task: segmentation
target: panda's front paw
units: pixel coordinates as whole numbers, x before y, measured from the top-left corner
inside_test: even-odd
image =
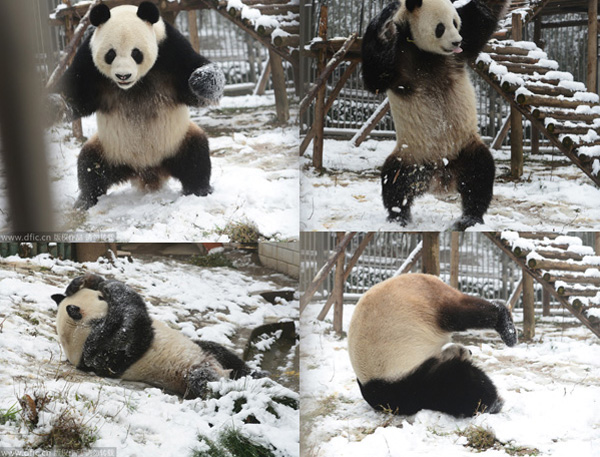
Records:
[[[199,106],[203,106],[217,103],[223,94],[225,83],[225,77],[221,69],[214,63],[210,63],[195,70],[189,78],[189,84],[191,89],[198,99]]]

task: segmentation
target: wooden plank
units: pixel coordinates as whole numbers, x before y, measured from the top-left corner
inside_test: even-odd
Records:
[[[335,272],[334,287],[335,298],[334,299],[335,303],[334,307],[333,330],[339,335],[341,335],[343,330],[343,308],[344,286],[345,283],[344,278],[344,273],[345,255],[338,256]],[[337,244],[341,243],[345,234],[342,232],[337,232],[336,237]]]
[[[450,286],[458,290],[459,280],[460,253],[459,250],[459,240],[460,234],[454,230],[451,234],[451,243],[450,266]]]
[[[315,106],[315,115],[313,127],[315,133],[315,137],[313,143],[313,166],[318,171],[322,170],[323,166],[324,125],[325,115],[324,105],[325,103],[326,87],[324,83],[319,88],[317,92]],[[324,2],[320,7],[319,23],[318,28],[318,37],[325,41],[327,37],[328,15],[328,7]],[[321,51],[318,58],[317,67],[317,74],[321,74],[325,67],[325,62],[326,56],[324,51]]]
[[[523,173],[524,156],[523,153],[523,134],[522,115],[518,110],[511,106],[511,176],[514,178],[520,178]],[[523,27],[521,16],[518,14],[512,14],[512,33],[514,41],[522,41]]]
[[[423,238],[423,248],[422,261],[423,259],[422,269],[423,273],[439,276],[440,274],[439,247],[439,232],[424,232],[422,236]]]
[[[535,320],[533,279],[523,268],[522,276],[523,286],[523,338],[526,340],[532,340],[535,335]]]
[[[200,52],[200,42],[197,23],[197,10],[190,10],[187,12],[188,18],[188,24],[189,30],[190,42],[194,50],[198,53]]]
[[[597,0],[589,0],[588,11],[588,35],[587,68],[587,90],[596,93],[598,89],[597,78],[598,80],[598,4]]]
[[[510,311],[512,312],[517,302],[519,297],[521,294],[523,290],[523,278],[521,278],[517,285],[515,289],[509,298],[507,302],[507,306]]]
[[[268,82],[271,71],[271,62],[270,57],[266,63],[263,67],[257,83],[253,91],[253,95],[263,95],[265,92],[266,86]]]
[[[269,60],[271,64],[271,75],[272,83],[275,95],[276,109],[277,120],[281,123],[286,123],[289,119],[289,104],[285,79],[285,75],[283,67],[282,58],[273,50],[269,47]]]

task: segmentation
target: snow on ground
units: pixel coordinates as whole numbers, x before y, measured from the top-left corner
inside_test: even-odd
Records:
[[[117,232],[117,241],[179,241],[194,240],[227,241],[227,236],[220,231],[229,223],[246,222],[255,223],[261,234],[270,239],[298,239],[298,129],[293,116],[286,126],[275,126],[274,95],[260,96],[224,97],[221,106],[191,110],[193,120],[207,131],[211,152],[213,193],[206,197],[182,196],[180,182],[171,178],[158,192],[146,193],[128,183],[112,187],[97,205],[87,211],[72,209],[78,194],[76,166],[81,144],[69,137],[71,131],[65,123],[53,129],[47,134],[52,194],[55,201],[56,222],[62,231],[89,232]],[[3,187],[0,191],[0,232],[8,230],[6,191]],[[90,137],[96,130],[95,116],[83,120],[84,137]]]
[[[518,182],[507,178],[510,168],[510,152],[493,151],[496,162],[496,178],[493,200],[487,213],[484,217],[485,224],[476,226],[470,230],[489,231],[508,229],[517,230],[600,230],[600,189],[574,165],[569,164],[558,154],[554,156],[544,155],[539,158],[525,157],[523,178]],[[301,210],[301,230],[390,231],[402,229],[399,224],[386,222],[387,212],[382,204],[379,170],[396,143],[392,140],[366,140],[357,149],[344,140],[324,140],[324,174],[316,173],[311,163],[311,147],[301,161],[302,170],[300,198]],[[412,207],[413,221],[405,228],[409,230],[443,230],[449,228],[454,220],[461,216],[461,202],[457,192],[446,195],[427,194],[416,199]]]
[[[297,410],[272,400],[278,397],[297,399],[297,346],[281,359],[276,370],[271,370],[271,380],[242,379],[212,383],[213,390],[220,393],[218,398],[185,400],[144,384],[97,377],[77,370],[68,363],[61,352],[55,329],[56,304],[50,298],[51,294],[62,293],[72,278],[88,271],[126,282],[145,297],[151,316],[180,329],[188,336],[216,341],[241,354],[252,329],[265,323],[297,320],[298,303],[282,301],[274,306],[252,292],[278,289],[286,282],[279,274],[271,273],[258,276],[243,267],[243,258],[232,268],[201,268],[182,261],[150,257],[136,258],[131,262],[121,259],[82,264],[39,256],[30,260],[13,257],[0,260],[0,415],[14,404],[18,408],[17,398],[47,392],[53,400],[40,415],[39,425],[29,431],[18,414],[18,421],[0,422],[0,446],[20,447],[33,444],[48,432],[52,420],[66,407],[82,415],[85,422],[94,429],[99,438],[93,447],[115,447],[119,456],[190,456],[192,451],[203,447],[198,434],[213,440],[225,429],[232,428],[254,441],[275,449],[277,457],[299,456],[299,415]],[[256,363],[248,362],[255,368],[260,368]]]
[[[307,306],[301,317],[301,401],[303,457],[343,457],[458,456],[506,456],[518,450],[525,453],[509,455],[541,455],[591,457],[600,455],[600,340],[572,317],[556,316],[538,319],[535,340],[529,344],[521,342],[512,348],[506,347],[494,331],[470,331],[455,335],[454,339],[470,349],[477,364],[492,378],[505,402],[503,409],[498,415],[482,414],[474,418],[459,419],[438,412],[423,410],[412,416],[390,416],[373,410],[362,398],[348,357],[346,335],[339,338],[333,333],[331,322],[315,320],[323,304]],[[505,446],[479,453],[466,446],[467,439],[460,434],[472,425],[491,430]],[[348,327],[354,306],[344,305],[344,332]],[[522,315],[515,313],[516,326],[521,329]]]

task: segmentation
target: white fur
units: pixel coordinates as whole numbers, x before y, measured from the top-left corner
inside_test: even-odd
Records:
[[[450,340],[450,333],[440,329],[436,320],[436,304],[446,300],[460,299],[461,293],[450,287],[434,276],[418,274],[408,274],[389,279],[372,287],[360,299],[353,314],[348,333],[348,346],[351,363],[359,381],[363,384],[373,379],[396,381],[409,374],[426,360],[432,357],[443,359],[458,354],[466,357],[459,347],[451,346],[443,352],[443,348]]]
[[[161,18],[156,24],[150,24],[137,16],[137,6],[125,5],[116,7],[110,10],[111,17],[107,22],[97,27],[91,39],[91,48],[93,61],[99,71],[112,80],[122,89],[129,89],[151,69],[157,59],[159,43],[166,38],[165,25]],[[138,65],[130,54],[134,48],[138,48],[145,55],[142,63]],[[116,50],[117,56],[110,65],[105,62],[105,54],[112,49]],[[115,75],[132,74],[125,84]]]
[[[457,157],[461,149],[473,141],[479,139],[475,92],[466,69],[460,68],[453,74],[455,82],[447,88],[446,93],[441,93],[434,87],[428,86],[427,81],[421,81],[410,97],[402,97],[389,90],[387,92],[397,135],[397,143],[394,154],[410,163],[424,164],[433,162],[441,163],[444,158],[451,160]]]
[[[90,320],[101,318],[106,315],[108,308],[107,303],[101,299],[101,295],[99,291],[88,289],[81,289],[74,294],[62,300],[59,305],[56,320],[56,327],[59,340],[67,358],[71,364],[77,366],[81,358],[84,344],[91,331]],[[74,305],[79,307],[82,315],[82,319],[76,321],[69,316],[65,308],[70,305]]]
[[[184,394],[186,390],[185,379],[190,370],[202,366],[210,366],[220,377],[229,378],[230,370],[225,370],[211,355],[206,353],[195,343],[179,331],[171,328],[159,321],[153,320],[152,326],[155,332],[153,343],[143,357],[135,363],[123,373],[122,380],[143,381],[167,390]]]
[[[408,22],[415,42],[416,46],[423,50],[437,54],[448,55],[453,54],[456,47],[453,43],[463,41],[459,33],[461,22],[460,17],[450,0],[423,0],[422,6],[417,8],[410,12],[406,9],[404,1],[394,16],[394,21],[399,23]],[[440,23],[444,25],[446,30],[440,38],[435,35],[436,28]]]
[[[192,126],[189,119],[189,112],[187,106],[183,105],[171,106],[157,106],[155,117],[149,117],[143,113],[130,113],[128,107],[120,105],[113,112],[105,113],[100,111],[96,113],[98,129],[97,136],[103,146],[104,156],[109,163],[128,165],[136,169],[142,169],[147,167],[158,166],[163,160],[176,154],[187,132]]]

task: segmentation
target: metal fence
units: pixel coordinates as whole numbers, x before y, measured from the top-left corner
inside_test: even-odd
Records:
[[[219,65],[226,76],[226,83],[230,90],[238,85],[237,89],[252,88],[256,83],[268,59],[268,51],[259,41],[254,39],[241,29],[215,11],[203,9],[198,11],[196,16],[200,39],[200,52],[205,56]],[[44,82],[57,64],[59,52],[66,46],[65,31],[62,27],[50,27],[49,33],[44,31],[50,13],[54,11],[57,5],[63,2],[60,0],[25,0],[27,7],[30,8],[33,25],[32,30],[35,34],[37,54],[38,70]],[[176,18],[175,25],[180,32],[189,38],[188,15],[182,12]],[[293,70],[288,61],[283,62],[287,82],[293,85]],[[267,90],[271,89],[269,81]]]
[[[508,300],[522,277],[522,270],[502,251],[482,233],[460,233],[459,238],[459,291],[489,299]],[[421,240],[421,235],[401,232],[382,232],[375,235],[359,259],[345,285],[345,299],[349,302],[355,301],[372,286],[393,276],[402,265]],[[332,253],[336,244],[335,233],[321,232],[302,232],[300,239],[301,258],[300,275],[300,291],[305,290],[315,275]],[[451,234],[444,232],[440,234],[440,276],[447,284],[450,278]],[[334,274],[332,271],[317,292],[316,299],[326,298],[333,289]],[[350,259],[365,234],[357,234],[345,251],[346,260]],[[585,245],[592,246],[594,242],[593,233],[577,233]],[[542,299],[542,286],[534,282],[536,303],[540,304]],[[421,262],[419,261],[412,267],[412,272],[421,271]],[[522,306],[519,300],[517,307]]]
[[[361,65],[359,64],[334,103],[325,120],[325,131],[328,136],[350,137],[356,133],[376,109],[385,99],[385,94],[376,96],[365,90],[361,76]],[[559,28],[542,29],[542,40],[549,58],[558,61],[561,70],[572,72],[576,81],[586,81],[587,29],[584,25]],[[328,19],[328,37],[346,37],[356,31],[361,37],[370,21],[390,0],[329,0]],[[472,71],[471,78],[475,86],[478,99],[478,107],[480,131],[483,137],[490,140],[496,136],[509,112],[509,105],[489,85]],[[373,136],[395,137],[393,122],[389,113],[379,123],[372,133]],[[544,22],[555,22],[587,19],[586,15],[569,14],[561,16],[544,18]],[[327,81],[327,97],[345,69],[347,65],[340,65]],[[524,118],[525,145],[529,144],[531,137],[531,124]],[[319,8],[314,7],[311,28],[314,37],[316,33],[315,27],[318,22]],[[529,24],[524,33],[524,40],[531,40],[533,36],[533,24]],[[304,131],[312,122],[313,114],[309,113],[303,123]],[[505,140],[505,144],[510,144],[510,135]],[[313,64],[312,78],[316,77]],[[551,145],[542,141],[542,147]]]

